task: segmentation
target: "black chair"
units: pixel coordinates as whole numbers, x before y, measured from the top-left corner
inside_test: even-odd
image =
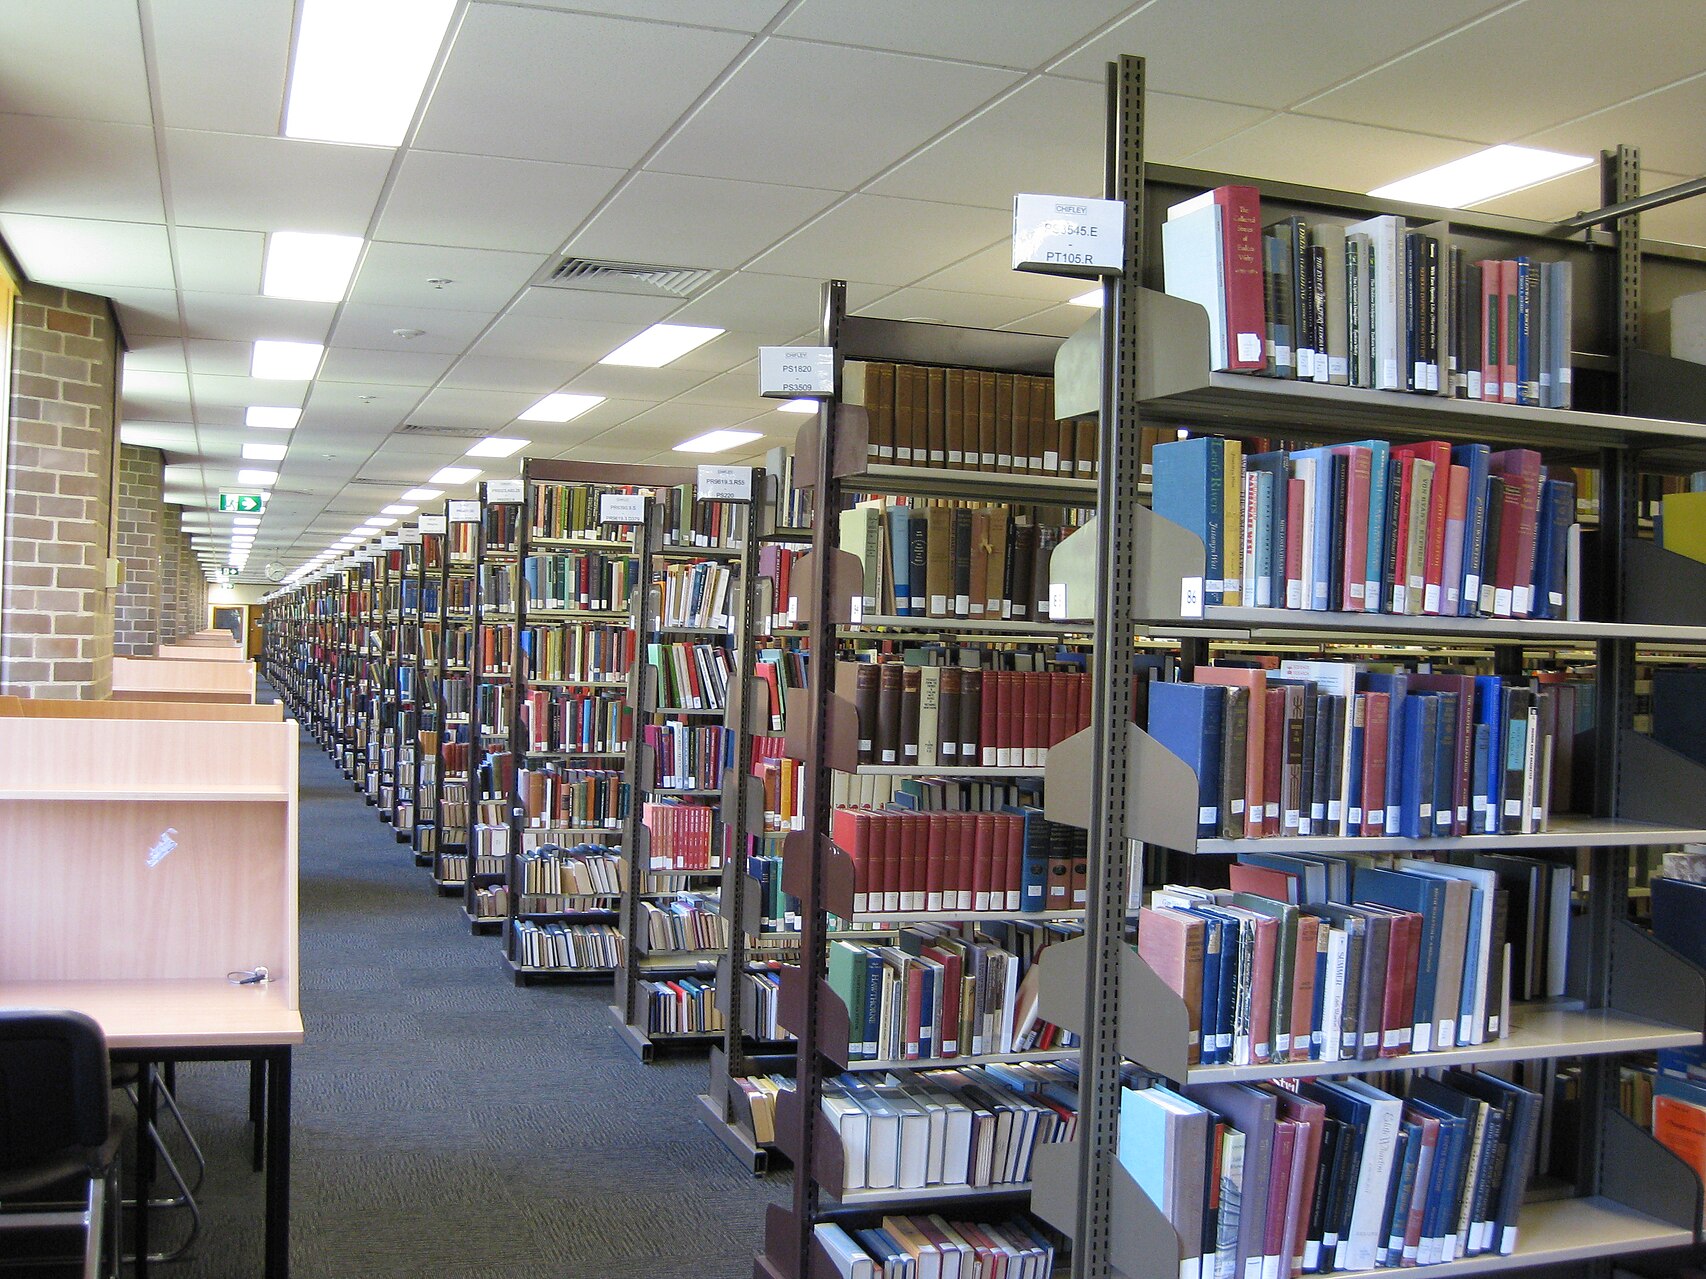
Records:
[[[80,1228],[86,1231],[82,1273],[86,1279],[100,1279],[105,1239],[107,1274],[117,1276],[119,1263],[118,1155],[124,1128],[111,1112],[108,1050],[100,1026],[84,1014],[69,1011],[0,1009],[0,1231]],[[82,1206],[41,1202],[73,1186],[81,1187]]]

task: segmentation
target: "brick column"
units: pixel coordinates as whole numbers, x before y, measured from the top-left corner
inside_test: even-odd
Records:
[[[181,527],[181,507],[163,503],[161,513],[160,542],[160,643],[171,643],[185,633],[179,622],[178,581],[182,558],[190,552]]]
[[[163,537],[162,530],[163,455],[156,449],[120,444],[119,459],[116,556],[122,562],[124,579],[114,604],[114,655],[153,656],[161,640],[163,615],[162,588]]]
[[[118,355],[116,329],[108,300],[69,290],[29,284],[19,296],[14,317],[7,512],[3,553],[4,590],[0,605],[0,692],[50,698],[101,699],[110,694],[113,647],[113,592],[107,588],[106,561],[112,553],[112,507]]]

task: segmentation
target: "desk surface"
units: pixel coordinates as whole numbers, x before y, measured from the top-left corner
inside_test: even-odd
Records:
[[[0,981],[0,1007],[67,1008],[88,1014],[101,1025],[111,1049],[162,1048],[257,1047],[300,1044],[305,1037],[301,1011],[287,1007],[287,991],[281,986],[237,986],[222,980],[123,980],[119,981],[14,982]]]

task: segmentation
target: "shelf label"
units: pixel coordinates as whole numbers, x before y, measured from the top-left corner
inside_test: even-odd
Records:
[[[476,500],[463,499],[465,500],[451,500],[448,504],[448,518],[450,523],[477,523],[480,519],[480,503]]]
[[[697,488],[696,497],[700,500],[739,501],[751,501],[753,486],[753,468],[745,466],[702,464],[697,467]]]
[[[761,346],[759,350],[760,394],[765,397],[778,398],[829,396],[834,394],[834,350],[827,346]]]
[[[420,545],[422,541],[422,530],[418,527],[403,529],[398,537],[402,546],[413,546]]]
[[[1181,592],[1180,615],[1186,618],[1202,618],[1204,614],[1204,579],[1198,575],[1181,579]]]
[[[387,534],[381,537],[380,545],[382,550],[398,549],[402,544],[401,536],[397,534]]]
[[[441,535],[447,533],[447,517],[443,514],[423,515],[418,519],[419,531],[423,534],[434,534]]]
[[[523,481],[519,478],[488,481],[485,487],[487,501],[493,503],[521,503],[524,499]]]
[[[647,495],[643,493],[629,494],[606,493],[600,496],[599,518],[601,523],[626,524],[637,524],[645,522]]]
[[[853,595],[850,600],[850,619],[853,624],[862,624],[865,614],[865,604],[863,595]]]
[[[1053,195],[1017,194],[1014,198],[1012,246],[1012,269],[1019,271],[1078,276],[1117,274],[1123,270],[1125,204],[1121,201]]]

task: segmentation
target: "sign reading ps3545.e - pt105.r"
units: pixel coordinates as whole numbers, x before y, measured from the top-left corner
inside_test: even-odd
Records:
[[[1119,273],[1124,267],[1124,204],[1120,201],[1063,196],[1021,194],[1015,195],[1011,262],[1014,270],[1077,276],[1096,276]]]

